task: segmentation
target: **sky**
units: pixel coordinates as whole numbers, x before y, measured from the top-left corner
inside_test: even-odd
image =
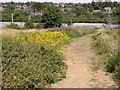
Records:
[[[76,3],[87,3],[93,1],[91,0],[12,0],[14,2],[28,2],[29,1],[29,2],[33,1],[40,2],[48,2],[61,3],[62,2],[67,3],[71,2]],[[0,0],[0,2],[11,2],[11,0],[4,0]],[[120,0],[113,0],[111,1],[115,1],[119,2]]]

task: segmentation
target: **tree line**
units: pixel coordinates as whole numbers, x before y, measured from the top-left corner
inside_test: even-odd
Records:
[[[2,21],[5,22],[10,22],[11,20],[11,13],[13,13],[13,18],[15,22],[25,22],[29,20],[35,23],[44,23],[48,21],[42,19],[46,17],[47,17],[49,21],[49,18],[52,18],[53,22],[51,21],[53,23],[58,20],[56,18],[60,19],[59,20],[60,22],[69,24],[77,22],[75,23],[108,23],[109,21],[108,13],[105,9],[105,7],[110,7],[111,9],[111,13],[109,13],[112,19],[112,23],[115,24],[116,24],[120,23],[119,19],[120,13],[120,3],[116,2],[95,2],[80,4],[82,3],[75,3],[77,4],[71,3],[64,3],[64,6],[61,6],[61,4],[49,3],[45,2],[45,3],[34,2],[20,3],[8,2],[10,3],[2,3],[2,5],[7,4],[7,8],[3,11],[2,12]],[[26,5],[28,9],[22,8],[20,10],[16,10],[16,5],[22,5],[20,6]],[[44,13],[45,12],[49,13],[48,14],[48,15]],[[49,11],[48,7],[50,7],[50,9]],[[58,18],[58,16],[62,17],[60,18]],[[93,12],[96,10],[97,12]],[[47,7],[48,10],[46,10]],[[97,11],[98,9],[99,11]],[[56,6],[57,5],[59,6]],[[55,15],[52,15],[53,14]],[[46,16],[43,16],[44,15]],[[50,16],[51,15],[53,16]]]

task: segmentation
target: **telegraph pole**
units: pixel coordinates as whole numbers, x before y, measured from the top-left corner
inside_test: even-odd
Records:
[[[11,8],[12,13],[11,14],[11,20],[13,24],[13,12]],[[11,4],[13,1],[11,0]]]
[[[109,21],[110,29],[111,27],[112,21],[111,17],[112,11],[111,13],[111,9],[112,8],[108,9],[108,13]]]
[[[13,12],[11,15],[11,19],[12,23],[14,22],[13,19]]]
[[[112,23],[112,17],[111,16],[112,12],[111,7],[107,7],[105,8],[107,15],[108,13],[108,23],[111,29]]]

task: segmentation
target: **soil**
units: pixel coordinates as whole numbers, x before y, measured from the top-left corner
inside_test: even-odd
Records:
[[[84,36],[86,37],[81,37],[73,40],[73,42],[65,48],[64,49],[65,54],[66,58],[66,61],[65,61],[68,66],[68,69],[66,74],[66,78],[56,83],[51,85],[51,88],[113,88],[117,87],[112,77],[109,73],[107,73],[102,69],[98,69],[98,63],[100,59],[98,55],[96,55],[93,49],[91,49],[92,40],[90,36]]]

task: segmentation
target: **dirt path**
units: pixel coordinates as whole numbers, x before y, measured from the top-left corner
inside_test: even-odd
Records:
[[[51,85],[52,88],[95,88],[93,87],[102,88],[100,87],[105,88],[116,87],[115,84],[110,75],[106,74],[104,71],[100,70],[95,71],[94,69],[96,68],[96,64],[95,64],[98,59],[97,54],[96,56],[91,48],[91,41],[92,43],[90,36],[86,36],[81,38],[80,38],[73,40],[73,41],[70,46],[66,46],[68,47],[64,49],[66,56],[66,62],[68,66],[67,74],[66,75],[66,79],[63,79],[63,80]]]

